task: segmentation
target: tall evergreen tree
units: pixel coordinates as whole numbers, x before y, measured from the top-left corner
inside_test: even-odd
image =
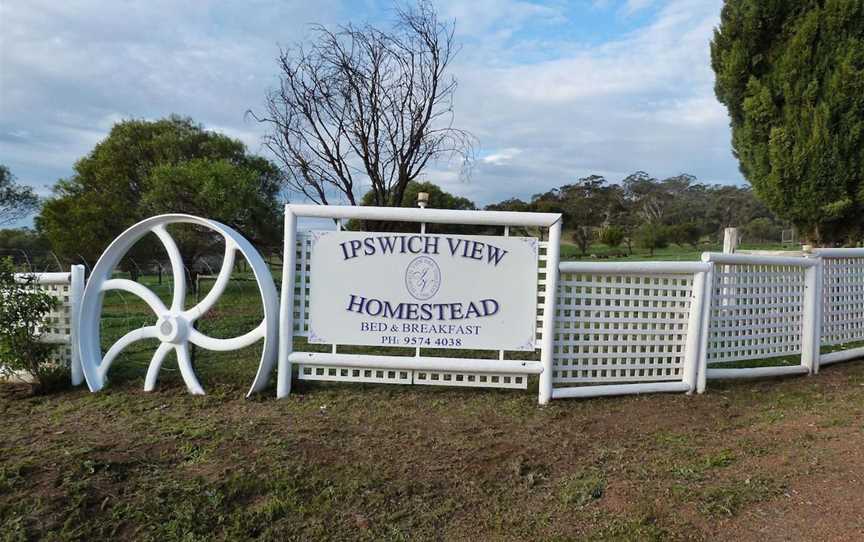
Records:
[[[793,222],[808,237],[815,242],[838,242],[860,237],[864,231],[864,94],[864,0],[725,0],[720,25],[716,30],[711,47],[712,66],[716,75],[715,93],[728,110],[732,128],[732,145],[744,176],[750,181],[759,197],[778,215]]]

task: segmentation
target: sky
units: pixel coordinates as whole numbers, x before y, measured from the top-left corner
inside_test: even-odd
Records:
[[[454,126],[471,131],[478,139],[477,160],[467,180],[459,176],[459,164],[438,163],[427,169],[423,178],[482,205],[513,197],[525,198],[595,173],[616,181],[639,169],[661,178],[687,172],[708,183],[744,183],[731,150],[727,113],[714,97],[708,47],[723,0],[435,0],[440,16],[454,20],[460,51],[451,69],[459,84],[456,94]],[[127,118],[156,119],[176,113],[243,141],[251,152],[268,155],[261,141],[265,128],[244,114],[248,110],[263,112],[266,92],[278,84],[278,48],[308,41],[312,22],[332,26],[352,22],[386,26],[394,19],[391,0],[252,0],[231,2],[211,0],[0,0],[0,159],[22,183],[34,186],[45,197],[58,179],[72,175],[74,163],[106,136],[113,124]]]

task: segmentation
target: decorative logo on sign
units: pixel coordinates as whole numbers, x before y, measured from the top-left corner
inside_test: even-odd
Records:
[[[434,296],[439,290],[441,283],[441,272],[439,266],[433,259],[426,256],[419,256],[410,262],[406,269],[405,276],[405,285],[410,295],[416,299],[422,301],[427,300]]]

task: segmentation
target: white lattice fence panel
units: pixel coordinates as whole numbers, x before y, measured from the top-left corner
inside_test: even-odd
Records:
[[[41,328],[44,341],[58,345],[53,351],[54,362],[66,367],[70,366],[72,358],[72,327],[73,323],[71,287],[70,282],[60,283],[39,284],[38,288],[42,291],[47,293],[57,300],[57,303],[47,317]]]
[[[56,300],[56,304],[43,321],[38,324],[37,331],[42,334],[41,340],[47,343],[57,345],[52,352],[53,361],[59,365],[66,367],[76,366],[77,347],[73,344],[77,337],[75,329],[76,321],[75,311],[83,289],[84,271],[83,266],[73,266],[73,273],[38,273],[34,275],[19,275],[20,280],[28,280],[35,277],[31,284],[33,288],[46,293]]]
[[[864,341],[864,257],[852,257],[848,258],[823,258],[822,313],[822,345],[837,345]]]
[[[413,371],[414,377],[413,383],[419,385],[436,385],[449,386],[506,388],[527,389],[527,375],[522,375],[450,372],[442,371]]]
[[[296,256],[296,265],[293,308],[294,312],[294,336],[309,336],[309,298],[311,274],[310,269],[312,242],[313,232],[306,231],[297,233]]]
[[[694,275],[676,274],[596,274],[587,272],[561,273],[559,280],[555,326],[553,383],[621,383],[682,380]]]
[[[401,384],[412,384],[412,371],[407,370],[341,367],[314,365],[299,365],[299,379],[304,380],[358,382]]]
[[[720,363],[796,355],[802,352],[803,312],[806,273],[803,267],[790,265],[768,264],[717,264],[715,268],[711,293],[712,297],[708,331],[707,363]]]
[[[549,267],[548,251],[549,245],[548,241],[542,241],[539,243],[538,256],[538,276],[537,294],[538,298],[537,313],[537,327],[536,344],[539,349],[541,344],[543,332],[543,313],[547,284],[547,278],[550,272]]]

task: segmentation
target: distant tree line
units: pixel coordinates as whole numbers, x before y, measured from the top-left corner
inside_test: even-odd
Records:
[[[154,122],[125,121],[116,125],[107,139],[76,164],[75,175],[58,183],[36,219],[37,230],[0,230],[0,255],[11,256],[34,269],[46,269],[72,261],[92,264],[112,239],[130,225],[154,213],[183,212],[213,218],[234,227],[264,249],[279,251],[282,196],[278,171],[265,159],[247,154],[242,143],[202,129],[188,119],[173,117]],[[652,252],[671,243],[696,248],[704,241],[718,241],[725,227],[739,227],[745,240],[753,242],[778,241],[786,224],[775,217],[748,187],[703,184],[691,175],[684,174],[660,180],[640,170],[615,183],[595,174],[532,196],[529,201],[513,198],[486,206],[487,210],[562,213],[567,234],[583,255],[587,255],[594,242],[633,253],[635,246]],[[428,193],[428,207],[434,209],[474,210],[478,207],[469,199],[451,194],[431,182],[410,181],[406,186],[401,207],[416,207],[419,193]],[[198,259],[220,253],[217,240],[190,233],[179,235],[179,245],[193,277]],[[134,275],[139,271],[137,261],[145,265],[164,258],[163,249],[151,238],[134,249],[122,266]],[[370,224],[350,220],[346,228],[382,231],[417,231],[418,224]],[[427,225],[428,232],[483,234],[489,231],[481,227]],[[374,191],[370,190],[362,198],[361,205],[375,205]]]
[[[574,183],[534,195],[529,202],[514,198],[486,206],[488,210],[555,212],[563,214],[565,229],[572,232],[572,240],[585,256],[593,242],[600,242],[613,247],[624,245],[630,254],[635,246],[653,251],[672,243],[696,247],[706,237],[717,238],[725,227],[740,227],[745,237],[755,241],[779,240],[784,225],[755,196],[748,187],[700,184],[694,176],[686,174],[659,180],[639,170],[615,184],[598,175],[581,178]]]

